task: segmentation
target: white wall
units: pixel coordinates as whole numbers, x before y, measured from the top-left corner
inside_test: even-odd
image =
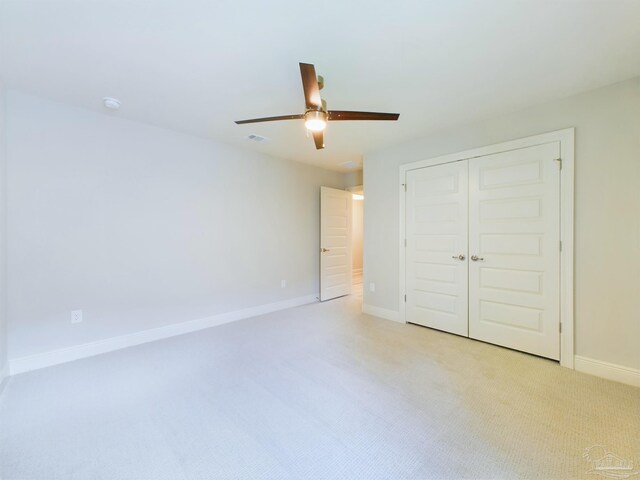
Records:
[[[1,393],[8,377],[7,334],[6,299],[7,299],[6,284],[6,134],[5,87],[0,82],[0,393]]]
[[[56,103],[10,90],[7,97],[8,208],[9,356],[15,358],[240,309],[318,293],[319,186],[343,187],[344,175],[229,147],[215,142]],[[85,322],[71,325],[70,311],[82,308]],[[288,281],[285,290],[279,286],[282,279]]]
[[[401,164],[569,127],[576,127],[575,272],[575,290],[576,354],[582,356],[636,369],[640,369],[640,77],[628,81],[519,112],[445,131],[365,157],[364,166],[364,182],[366,194],[364,264],[364,284],[376,283],[375,294],[365,289],[364,304],[394,311],[398,310],[399,241],[398,168]]]
[[[345,173],[345,187],[352,187],[361,186],[363,183],[363,170],[355,171]]]
[[[362,270],[363,266],[363,232],[364,222],[363,213],[364,213],[362,200],[352,200],[352,266],[353,270]]]

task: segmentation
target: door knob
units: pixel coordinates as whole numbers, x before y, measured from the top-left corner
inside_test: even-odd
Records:
[[[484,261],[484,258],[476,256],[477,255],[474,255],[470,257],[472,261],[476,262],[477,261]]]
[[[461,254],[457,256],[455,255],[451,257],[454,259],[458,259],[462,261],[466,258],[464,254]]]
[[[323,247],[322,249],[321,247],[321,251],[322,253],[329,252],[330,250]]]

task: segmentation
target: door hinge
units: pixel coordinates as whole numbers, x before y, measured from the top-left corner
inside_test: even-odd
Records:
[[[402,184],[403,188],[404,186],[404,191],[407,192],[407,184]]]
[[[562,169],[562,160],[561,158],[557,158],[553,160],[557,162],[558,162],[559,168],[561,171]]]
[[[404,296],[404,301],[406,304],[407,298],[406,293]]]
[[[562,241],[559,241],[559,250],[562,251]]]
[[[559,323],[559,333],[562,333],[562,323]]]
[[[407,244],[407,239],[404,239],[404,245],[406,248]]]

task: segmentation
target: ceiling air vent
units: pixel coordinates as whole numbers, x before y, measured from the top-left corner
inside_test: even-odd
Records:
[[[247,138],[255,142],[260,143],[264,143],[268,141],[269,140],[265,137],[255,134],[250,134]]]
[[[356,168],[359,166],[358,162],[351,160],[349,161],[347,161],[340,164],[340,166],[347,168]]]

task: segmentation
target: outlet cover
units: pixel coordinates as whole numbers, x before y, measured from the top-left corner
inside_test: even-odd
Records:
[[[76,323],[81,323],[83,320],[82,314],[82,310],[75,310],[71,312],[71,323],[75,324]]]

